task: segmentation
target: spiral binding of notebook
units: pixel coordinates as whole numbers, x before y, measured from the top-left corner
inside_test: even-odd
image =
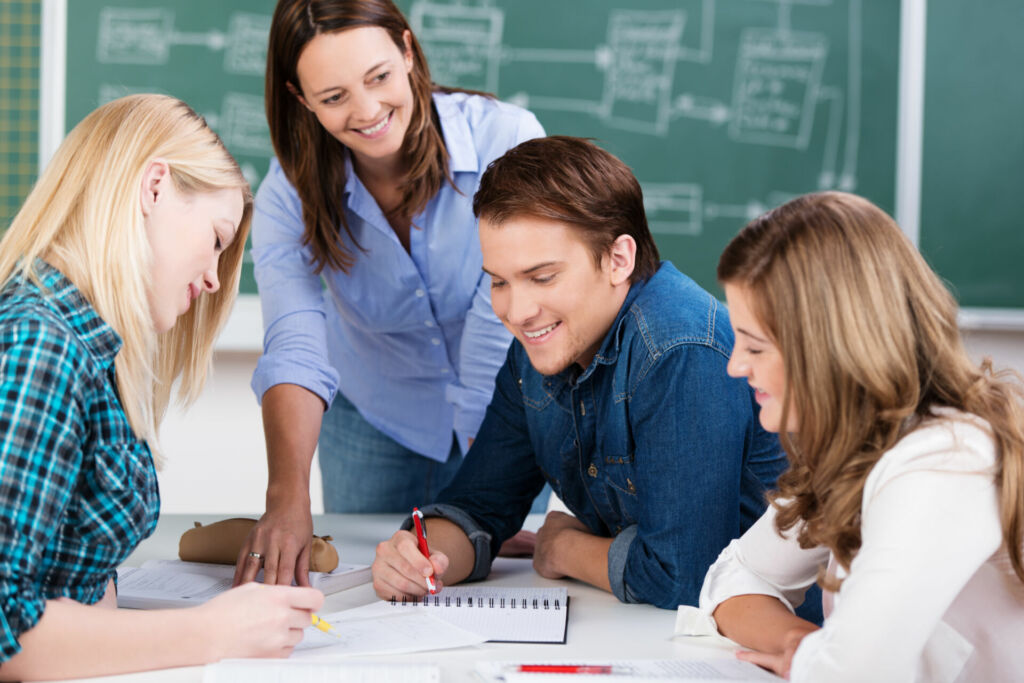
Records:
[[[396,609],[428,608],[431,614],[463,628],[480,634],[494,642],[566,643],[569,597],[566,588],[512,588],[481,586],[455,586],[445,588],[438,594],[417,599],[407,598],[389,600],[386,604]]]
[[[519,609],[548,609],[561,610],[562,598],[532,598],[532,602],[528,602],[528,598],[512,598],[488,596],[484,598],[477,598],[474,604],[474,596],[467,596],[464,603],[461,595],[454,596],[447,594],[443,596],[435,594],[436,595],[425,595],[420,599],[414,600],[403,596],[400,601],[394,596],[390,601],[392,605],[434,607],[461,607],[465,604],[467,608],[482,607],[505,609],[516,609],[518,604]]]

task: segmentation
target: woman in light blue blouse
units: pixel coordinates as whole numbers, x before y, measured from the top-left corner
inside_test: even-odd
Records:
[[[400,11],[388,0],[280,0],[270,31],[266,85],[267,116],[277,156],[255,198],[253,252],[265,326],[264,351],[251,382],[262,405],[269,463],[267,511],[241,551],[236,581],[251,580],[263,560],[268,581],[305,583],[311,533],[309,483],[311,461],[318,444],[327,512],[406,512],[430,501],[454,474],[483,417],[510,338],[491,310],[471,202],[479,179],[489,162],[520,142],[544,134],[533,114],[486,96],[433,86],[423,53]]]
[[[189,610],[117,611],[114,581],[117,567],[156,526],[159,498],[154,461],[158,425],[174,385],[184,400],[199,393],[210,362],[214,337],[225,321],[237,291],[243,249],[253,203],[240,169],[202,118],[182,102],[162,95],[137,95],[110,102],[88,116],[67,136],[0,242],[0,642],[0,680],[31,680],[90,676],[205,663],[228,657],[275,657],[289,654],[324,597],[314,589],[252,584],[236,589]]]

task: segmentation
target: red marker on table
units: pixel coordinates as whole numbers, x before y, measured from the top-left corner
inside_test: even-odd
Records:
[[[558,664],[523,664],[515,667],[515,671],[521,673],[577,674],[605,674],[630,673],[629,669],[625,669],[608,665],[580,665]]]
[[[416,507],[414,507],[412,515],[418,542],[419,549],[424,556],[429,559],[430,553],[426,538],[425,528],[422,521],[423,515],[421,511]],[[430,594],[436,594],[437,590],[432,576],[426,578],[426,584]]]

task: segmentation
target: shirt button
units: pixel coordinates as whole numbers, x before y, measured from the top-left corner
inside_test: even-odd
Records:
[[[447,368],[442,368],[441,371],[442,374],[447,374],[449,373],[449,369]]]
[[[598,470],[595,464],[591,463],[587,471],[590,477],[597,477]]]
[[[428,319],[424,321],[425,327],[430,328],[434,327],[434,323],[433,321]]]
[[[439,338],[433,338],[431,341],[433,345],[438,346],[440,345],[441,341]]]
[[[425,296],[425,292],[423,289],[419,288],[415,290],[415,296],[421,298]]]

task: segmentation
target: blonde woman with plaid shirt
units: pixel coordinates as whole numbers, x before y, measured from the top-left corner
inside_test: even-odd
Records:
[[[202,118],[183,103],[167,96],[138,95],[111,102],[86,117],[66,138],[0,243],[0,541],[0,680],[27,680],[88,676],[203,663],[226,657],[287,656],[324,598],[314,589],[249,584],[192,609],[142,612],[117,610],[114,583],[117,567],[155,527],[160,504],[154,463],[157,428],[175,382],[185,402],[198,395],[210,363],[213,341],[233,303],[253,202],[237,164]]]

